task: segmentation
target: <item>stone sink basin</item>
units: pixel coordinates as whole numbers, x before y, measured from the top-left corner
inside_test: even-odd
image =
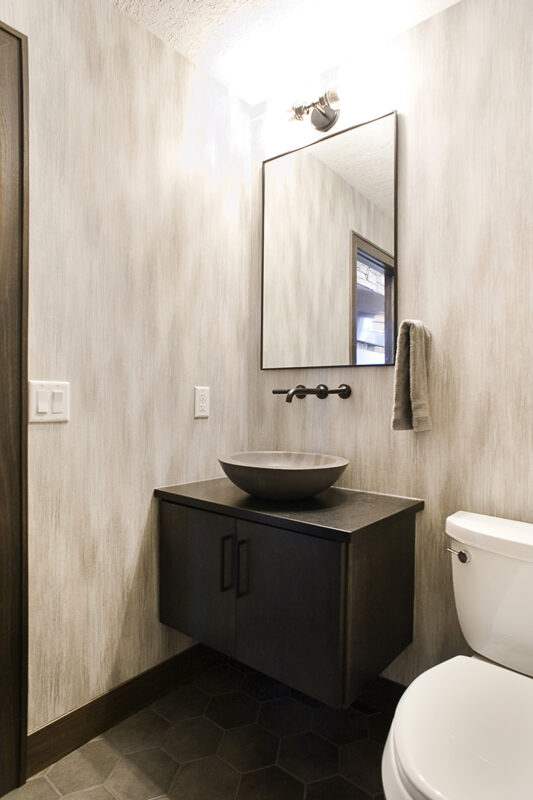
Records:
[[[218,459],[225,473],[234,484],[244,491],[261,498],[276,500],[297,500],[310,497],[330,487],[344,471],[350,461],[341,457],[315,453],[280,451],[251,451],[236,453]]]

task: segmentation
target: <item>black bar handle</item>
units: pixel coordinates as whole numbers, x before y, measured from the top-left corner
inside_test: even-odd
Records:
[[[249,593],[249,569],[248,546],[248,540],[240,540],[237,544],[237,584],[236,597],[240,598]]]
[[[221,563],[220,586],[220,591],[223,592],[233,588],[234,583],[233,578],[233,535],[228,535],[221,538]],[[228,548],[229,550],[229,557],[228,554]]]

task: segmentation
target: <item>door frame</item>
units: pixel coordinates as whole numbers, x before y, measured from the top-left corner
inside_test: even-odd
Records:
[[[28,510],[27,495],[28,483],[27,474],[28,402],[27,398],[28,308],[29,173],[28,108],[28,41],[26,36],[0,21],[0,32],[13,37],[13,43],[5,42],[0,47],[16,47],[16,92],[19,99],[18,156],[6,156],[8,167],[18,157],[18,209],[13,211],[13,217],[18,214],[15,225],[17,258],[8,261],[6,268],[7,275],[3,288],[7,288],[10,280],[16,284],[16,297],[8,302],[9,324],[4,338],[8,343],[4,352],[0,347],[0,365],[4,385],[13,377],[11,385],[11,401],[8,414],[0,419],[4,441],[11,435],[9,471],[4,470],[2,506],[5,500],[5,510],[17,521],[13,527],[5,526],[0,543],[0,556],[8,558],[11,569],[4,569],[5,579],[0,586],[0,602],[5,603],[12,610],[2,621],[0,635],[10,656],[2,662],[0,652],[0,674],[6,690],[16,701],[0,714],[0,749],[13,754],[13,762],[8,765],[9,774],[0,776],[0,794],[26,782],[26,768],[28,679],[28,585],[27,552]]]

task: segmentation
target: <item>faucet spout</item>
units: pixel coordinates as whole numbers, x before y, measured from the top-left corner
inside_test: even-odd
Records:
[[[287,392],[286,398],[286,402],[292,403],[294,397],[301,399],[309,395],[314,395],[321,399],[328,397],[328,387],[322,383],[313,388],[299,385]]]
[[[307,388],[302,385],[298,385],[290,390],[286,393],[286,399],[285,397],[286,402],[291,403],[295,397],[302,399],[310,392]]]

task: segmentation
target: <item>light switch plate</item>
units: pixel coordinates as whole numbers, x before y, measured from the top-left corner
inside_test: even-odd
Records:
[[[43,423],[68,422],[70,418],[70,382],[37,381],[29,380],[29,422]]]
[[[195,393],[194,414],[194,418],[209,418],[209,397],[210,391],[208,386],[194,386]]]

